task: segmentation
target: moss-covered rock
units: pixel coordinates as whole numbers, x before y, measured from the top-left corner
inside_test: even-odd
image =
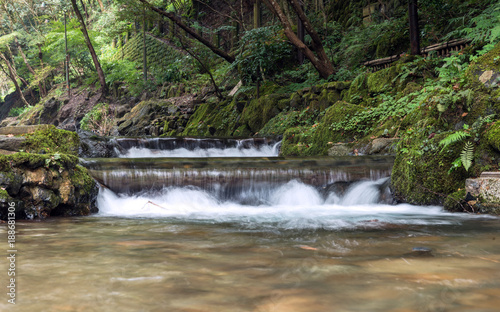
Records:
[[[48,154],[44,155],[24,153],[17,153],[12,155],[0,156],[0,186],[4,191],[0,196],[0,219],[7,217],[8,201],[13,201],[20,204],[16,213],[16,218],[23,219],[45,218],[49,216],[62,215],[66,216],[81,215],[87,215],[93,212],[97,212],[96,201],[98,190],[96,183],[85,168],[78,165],[78,158],[72,155],[60,154]]]
[[[462,188],[446,197],[443,204],[445,210],[453,212],[461,212],[468,211],[464,208],[469,206],[468,205],[465,201],[466,195],[466,191]]]
[[[142,101],[134,107],[130,111],[117,121],[117,130],[120,135],[129,136],[134,136],[151,135],[158,136],[160,133],[159,129],[163,128],[164,133],[170,130],[165,128],[165,121],[169,121],[174,118],[177,121],[181,119],[188,119],[190,116],[184,116],[179,112],[179,108],[169,100],[160,100],[150,100]]]
[[[23,147],[26,152],[35,153],[53,153],[57,152],[72,155],[78,155],[78,153],[80,142],[78,135],[74,132],[57,129],[51,125],[47,129],[35,131],[34,133],[27,134],[25,142],[23,143]]]
[[[285,156],[307,156],[311,155],[311,145],[310,147],[311,140],[311,136],[313,131],[311,127],[305,126],[301,126],[297,127],[289,128],[283,135],[282,143],[280,151],[280,155]]]
[[[182,133],[183,136],[221,136],[225,137],[232,136],[243,136],[251,134],[245,124],[243,127],[240,121],[240,103],[237,99],[221,101],[220,103],[208,103],[199,105],[187,123],[186,127]]]
[[[263,128],[259,131],[259,135],[264,136],[270,136],[283,135],[287,129],[295,127],[299,125],[300,121],[300,112],[296,110],[292,111],[284,111],[280,113],[267,122]]]
[[[315,155],[327,155],[329,147],[334,143],[341,142],[348,142],[354,140],[355,133],[347,131],[339,130],[333,131],[331,128],[332,123],[343,121],[347,115],[352,116],[364,110],[362,107],[341,101],[339,101],[327,109],[324,115],[317,126],[313,135],[312,135],[310,143],[311,147],[311,152]]]
[[[391,176],[391,183],[394,195],[400,201],[416,204],[425,205],[442,205],[446,196],[463,187],[468,174],[463,167],[458,168],[450,172],[451,165],[460,155],[461,147],[458,143],[453,145],[448,149],[444,151],[439,147],[439,143],[447,134],[431,136],[432,127],[418,127],[418,122],[414,130],[411,130],[400,142],[393,169]],[[425,120],[419,124],[425,125]]]
[[[288,95],[276,94],[264,96],[258,99],[251,100],[245,107],[243,111],[241,116],[240,123],[248,125],[248,127],[253,133],[257,132],[272,118],[278,114],[288,105],[288,101],[280,101],[288,98]]]
[[[349,89],[345,90],[342,94],[342,99],[347,102],[353,104],[361,104],[368,96],[367,75],[368,74],[364,73],[359,75],[354,79],[350,85]]]
[[[186,136],[205,136],[207,135],[210,122],[209,123],[210,116],[216,107],[218,105],[211,103],[207,103],[205,104],[201,104],[197,106],[194,113],[189,120],[182,134]]]
[[[498,121],[497,121],[489,128],[485,136],[489,145],[493,148],[498,152],[500,152],[500,122]]]

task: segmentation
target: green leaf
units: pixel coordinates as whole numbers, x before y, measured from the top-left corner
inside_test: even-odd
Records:
[[[443,146],[441,151],[443,151],[445,148],[454,143],[459,142],[463,140],[467,137],[470,137],[470,134],[464,131],[456,131],[440,141],[438,145]]]
[[[461,157],[460,158],[463,165],[467,172],[471,165],[472,165],[474,148],[473,144],[469,141],[468,140],[465,144],[463,149],[461,153]]]

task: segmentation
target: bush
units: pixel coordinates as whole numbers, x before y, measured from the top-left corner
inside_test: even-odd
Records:
[[[242,80],[247,83],[257,81],[261,81],[263,76],[271,77],[280,72],[285,68],[285,64],[289,64],[292,54],[292,49],[286,38],[282,29],[278,26],[259,27],[246,32],[241,39],[241,45],[240,52],[233,64],[239,71]]]

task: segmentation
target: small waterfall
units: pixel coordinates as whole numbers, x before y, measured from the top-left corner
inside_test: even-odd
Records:
[[[273,157],[278,156],[279,152],[280,142],[273,139],[265,138],[238,139],[210,138],[199,139],[197,138],[155,138],[151,139],[129,138],[120,138],[114,140],[115,150],[120,157],[125,158],[149,158],[172,157],[198,158],[199,157]]]
[[[321,189],[295,180],[271,188],[247,189],[235,196],[228,198],[222,198],[217,193],[190,186],[178,187],[169,187],[153,192],[144,192],[131,195],[117,194],[108,189],[101,190],[98,199],[99,215],[136,218],[167,218],[173,221],[183,222],[224,223],[237,223],[241,228],[300,229],[319,229],[336,230],[350,228],[377,228],[390,224],[451,224],[455,222],[442,218],[447,215],[439,206],[420,207],[405,204],[390,205],[380,202],[381,197],[380,193],[386,192],[387,178],[379,180],[356,183],[346,187],[345,193],[328,193]],[[374,190],[380,190],[378,196],[374,195]]]
[[[377,180],[390,175],[393,161],[393,157],[375,157],[362,156],[358,157],[316,158],[210,158],[175,159],[170,158],[88,159],[83,162],[95,179],[108,188],[117,193],[130,194],[147,191],[158,191],[166,187],[194,186],[212,193],[216,193],[226,198],[252,190],[256,192],[261,192],[278,187],[293,180],[318,188],[328,187],[331,183],[370,180]]]

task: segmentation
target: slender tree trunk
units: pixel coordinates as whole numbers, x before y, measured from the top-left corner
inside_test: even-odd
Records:
[[[96,53],[93,47],[88,34],[85,24],[84,20],[78,8],[75,0],[71,0],[72,5],[75,13],[80,22],[81,26],[81,30],[84,36],[86,44],[92,57],[95,66],[99,79],[101,85],[100,89],[104,97],[107,93],[107,87],[104,73],[101,67]]]
[[[305,36],[304,30],[304,26],[301,19],[299,18],[297,18],[297,35],[300,41],[304,42]],[[304,62],[304,55],[300,49],[299,48],[297,56],[299,64],[301,64],[301,66]]]
[[[84,11],[86,18],[87,21],[89,19],[89,15],[87,11],[87,9],[83,1],[84,0],[80,0],[82,8]]]
[[[18,83],[14,68],[12,66],[10,62],[5,55],[1,52],[0,53],[0,58],[4,61],[7,66],[8,71],[8,75],[14,84],[16,91],[18,94],[21,100],[25,106],[30,106],[30,105],[26,100]]]
[[[16,37],[15,40],[16,44],[25,64],[27,67],[30,73],[34,76],[36,76],[36,73],[32,67],[29,63],[27,59],[26,55],[25,55],[21,45],[19,43]],[[44,97],[45,97],[46,94],[41,82],[39,82],[38,85],[40,92],[41,96]]]
[[[419,35],[418,16],[418,9],[417,0],[409,0],[409,13],[410,35],[411,55],[419,55],[420,53],[420,39]]]
[[[152,5],[145,0],[138,0],[145,4],[152,10],[168,18],[182,29],[187,33],[214,52],[216,54],[220,56],[230,63],[233,63],[235,59],[234,56],[230,55],[224,51],[218,48],[209,41],[211,40],[206,40],[197,33],[197,31],[183,23],[181,19],[173,13],[167,12]]]
[[[97,0],[101,9],[101,12],[105,11],[104,10],[104,6],[102,0]]]
[[[143,74],[144,82],[148,81],[147,80],[147,64],[146,37],[146,18],[145,3],[143,6]]]
[[[317,55],[301,40],[297,36],[292,29],[290,22],[282,10],[277,0],[266,0],[269,6],[273,8],[274,13],[276,14],[283,26],[285,34],[291,42],[294,45],[309,59],[322,78],[328,78],[334,71],[332,64],[326,55],[322,45],[321,40],[302,10],[297,0],[290,0],[291,3],[297,15],[303,23],[305,29],[311,37],[312,41],[312,46]]]

